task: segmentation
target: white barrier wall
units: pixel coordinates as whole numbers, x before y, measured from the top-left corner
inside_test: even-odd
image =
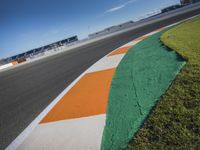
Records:
[[[2,70],[6,68],[8,68],[14,65],[12,63],[8,63],[10,64],[7,64],[0,66],[0,70]]]

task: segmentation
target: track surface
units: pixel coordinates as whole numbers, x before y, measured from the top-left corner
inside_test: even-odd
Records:
[[[4,148],[14,140],[33,120],[49,103],[61,93],[64,88],[65,88],[74,80],[84,71],[94,63],[111,51],[128,42],[136,38],[152,31],[159,28],[176,22],[187,18],[200,13],[200,9],[195,11],[168,19],[164,21],[145,26],[122,34],[98,41],[72,50],[67,52],[62,53],[49,57],[37,61],[26,65],[21,66],[17,68],[0,73],[0,149]]]

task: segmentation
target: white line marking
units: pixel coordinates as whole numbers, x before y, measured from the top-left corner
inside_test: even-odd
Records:
[[[160,31],[154,31],[145,35],[146,37],[147,35],[147,37],[157,33]]]
[[[120,55],[115,55],[107,57],[106,57],[100,61],[96,63],[89,69],[88,69],[87,73],[89,73],[99,71],[105,70],[109,69],[116,68],[124,56],[126,54],[118,54]]]
[[[138,40],[134,40],[136,41],[132,41],[120,47],[120,48],[129,46],[133,46],[137,44],[137,43],[141,41]]]

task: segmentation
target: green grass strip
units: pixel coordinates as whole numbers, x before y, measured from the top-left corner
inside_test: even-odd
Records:
[[[176,149],[187,150],[200,149],[200,17],[191,20],[177,26],[166,32],[161,36],[161,40],[169,47],[174,50],[187,60],[186,64],[174,81],[173,84],[163,96],[143,126],[129,145],[127,149]]]
[[[125,148],[131,139],[138,130],[149,113],[152,108],[160,98],[161,96],[167,89],[175,78],[177,74],[185,63],[183,59],[178,54],[164,46],[160,41],[160,37],[164,31],[162,31],[146,39],[139,43],[129,50],[119,65],[113,78],[111,86],[108,104],[106,120],[106,124],[103,135],[101,149],[104,150],[117,150]]]

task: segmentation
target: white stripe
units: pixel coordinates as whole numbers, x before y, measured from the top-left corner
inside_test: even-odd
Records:
[[[140,40],[136,40],[132,41],[120,47],[121,48],[129,46],[133,46],[140,42]]]
[[[157,33],[160,31],[154,31],[152,32],[151,32],[145,35],[146,37],[147,35],[147,37]]]
[[[71,150],[96,150],[100,149],[102,135],[106,117],[105,114],[103,115],[96,115],[98,116],[87,117],[76,119],[67,120],[54,122],[52,123],[47,123],[38,125],[34,131],[30,135],[18,148],[20,150],[41,150],[45,149],[52,150],[60,149]]]
[[[124,56],[126,54],[118,54],[120,55],[115,55],[106,57],[100,61],[96,63],[90,68],[88,69],[87,73],[89,73],[99,71],[110,69],[115,68],[117,67],[121,60]]]

